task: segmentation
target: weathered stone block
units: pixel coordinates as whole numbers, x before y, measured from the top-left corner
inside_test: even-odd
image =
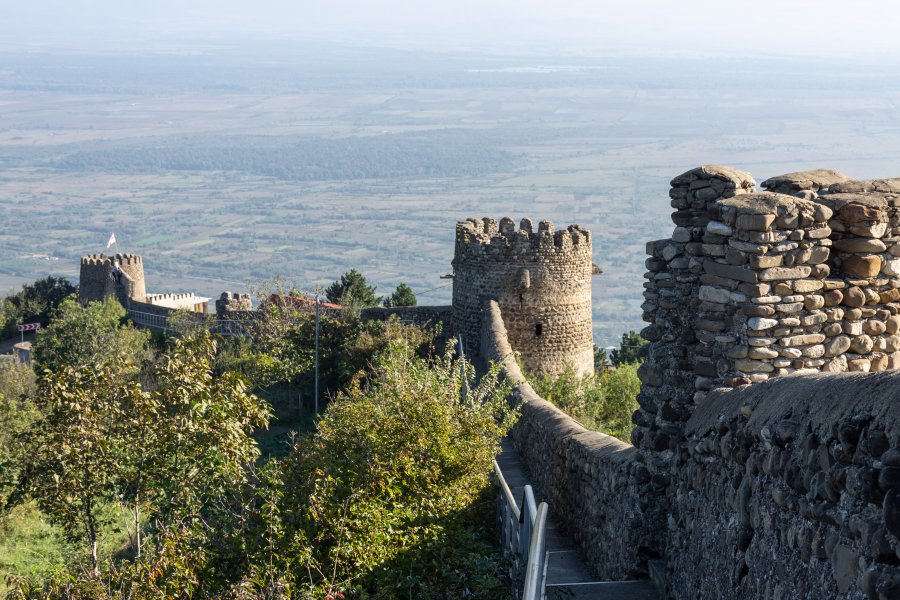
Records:
[[[791,268],[777,267],[766,269],[759,272],[759,281],[765,281],[790,280],[807,278],[810,274],[811,270],[809,266],[801,266]]]
[[[768,373],[773,371],[774,369],[773,365],[769,362],[759,360],[745,359],[739,359],[735,361],[735,369],[747,373]]]
[[[864,305],[866,300],[865,294],[863,292],[858,286],[852,286],[843,292],[842,304],[851,307],[860,307]],[[833,290],[826,295],[826,305],[828,305],[828,295],[839,290]]]
[[[740,230],[761,231],[768,231],[775,221],[777,217],[773,214],[739,214],[736,219],[735,223],[735,227]]]
[[[778,326],[778,321],[775,319],[759,317],[755,317],[748,319],[747,324],[748,328],[758,331],[769,329]]]
[[[807,293],[817,291],[823,289],[823,284],[820,280],[812,279],[801,279],[793,282],[793,290],[799,293]]]
[[[844,258],[841,267],[843,271],[853,276],[869,278],[877,276],[881,271],[883,260],[879,255],[855,256],[855,255]]]
[[[779,340],[779,344],[786,347],[790,347],[803,346],[815,344],[822,344],[825,340],[825,336],[822,334],[817,333],[813,334],[809,334],[792,336],[785,337]]]

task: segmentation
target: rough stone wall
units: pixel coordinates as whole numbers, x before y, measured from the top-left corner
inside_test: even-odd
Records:
[[[900,397],[900,373],[845,373],[779,377],[762,384],[711,392],[685,425],[688,440],[673,463],[670,514],[666,536],[666,556],[670,598],[781,598],[900,599]]]
[[[724,331],[717,342],[715,335],[697,332],[696,321],[718,314],[719,307],[701,299],[700,289],[712,281],[704,271],[704,260],[707,253],[717,256],[720,252],[722,237],[706,230],[710,219],[709,209],[719,201],[752,192],[756,184],[749,173],[722,166],[703,166],[686,173],[672,180],[671,205],[677,210],[671,215],[675,226],[671,239],[647,243],[648,255],[643,309],[645,320],[652,324],[641,332],[650,341],[645,362],[639,373],[644,384],[638,397],[640,409],[633,417],[637,426],[633,440],[636,446],[657,450],[674,449],[683,439],[682,424],[690,415],[695,399],[696,381],[699,377],[701,388],[706,387],[706,380],[717,375],[716,358],[710,343],[728,343]]]
[[[99,254],[82,257],[79,282],[79,300],[83,303],[94,301],[101,301],[108,297],[115,297],[125,304],[129,298],[142,301],[146,298],[146,290],[141,256],[132,254],[117,254],[113,256]]]
[[[668,478],[653,475],[643,462],[644,457],[637,449],[605,434],[589,430],[548,402],[540,398],[523,376],[514,358],[500,306],[496,301],[489,301],[484,312],[480,353],[485,359],[502,365],[502,376],[513,384],[513,401],[521,408],[521,415],[512,433],[513,440],[524,461],[528,465],[533,481],[551,507],[554,516],[578,545],[598,577],[604,579],[624,579],[647,578],[647,561],[659,558],[660,542],[657,535],[665,529],[666,487]]]
[[[507,216],[498,223],[492,218],[472,219],[457,224],[453,284],[453,330],[461,336],[468,353],[476,354],[480,346],[483,302],[490,299],[496,300],[504,312],[510,342],[520,353],[523,364],[528,370],[559,375],[569,364],[579,373],[593,373],[593,348],[591,299],[592,249],[590,233],[576,224],[556,232],[552,223],[543,220],[535,233],[531,220],[523,219],[518,228]]]
[[[217,318],[221,320],[236,319],[234,314],[228,314],[231,313],[246,312],[252,310],[252,303],[250,295],[245,293],[236,293],[225,290],[215,302]]]
[[[676,227],[671,239],[648,243],[645,319],[652,324],[641,333],[651,342],[640,375],[643,383],[634,442],[654,450],[673,449],[683,440],[682,425],[708,391],[719,385],[741,385],[795,372],[878,371],[900,367],[900,214],[900,180],[857,181],[833,171],[823,170],[788,174],[767,180],[762,186],[774,191],[756,192],[751,175],[725,167],[703,166],[673,179],[671,196]]]

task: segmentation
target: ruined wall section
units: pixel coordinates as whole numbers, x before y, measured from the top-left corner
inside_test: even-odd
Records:
[[[672,180],[670,195],[675,227],[671,239],[649,242],[643,310],[645,321],[651,323],[641,333],[650,342],[639,376],[643,384],[638,399],[641,408],[634,415],[636,427],[633,439],[635,446],[656,450],[674,449],[683,438],[683,422],[691,415],[698,377],[701,389],[706,388],[706,380],[717,377],[717,362],[714,351],[703,344],[727,343],[731,338],[724,332],[697,331],[697,319],[705,320],[728,316],[721,313],[719,304],[700,299],[700,288],[714,281],[704,273],[703,262],[707,254],[719,254],[723,239],[719,233],[707,231],[710,207],[720,200],[752,192],[756,184],[749,173],[726,167],[710,165],[696,168]]]
[[[221,320],[242,320],[243,314],[252,311],[252,302],[250,294],[244,293],[237,293],[229,291],[221,292],[220,296],[215,302],[215,306],[217,318]]]
[[[490,299],[497,300],[505,315],[509,338],[527,370],[557,375],[571,365],[580,374],[593,373],[593,351],[591,299],[592,249],[590,233],[576,224],[557,232],[552,223],[543,220],[535,233],[531,220],[523,219],[517,229],[510,217],[498,222],[485,217],[457,223],[453,291],[453,329],[462,337],[467,353],[474,355],[480,350],[483,302]]]
[[[686,424],[688,441],[672,468],[666,558],[670,598],[818,598],[887,600],[900,597],[900,411],[896,391],[900,386],[900,373],[846,373],[780,377],[755,385],[711,392]]]

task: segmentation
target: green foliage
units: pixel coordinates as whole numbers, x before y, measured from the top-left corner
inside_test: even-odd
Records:
[[[34,360],[44,369],[58,371],[67,366],[81,367],[107,362],[117,357],[125,357],[133,365],[137,365],[148,356],[149,333],[129,325],[124,321],[126,312],[116,300],[111,299],[101,302],[93,302],[84,307],[72,297],[68,297],[52,312],[50,326],[38,332],[34,344]]]
[[[7,338],[16,334],[15,325],[30,322],[40,322],[43,326],[47,325],[52,311],[57,308],[64,299],[77,292],[77,287],[72,285],[66,278],[48,276],[31,284],[25,284],[18,293],[7,296],[0,304],[0,338]]]
[[[246,466],[260,455],[250,434],[267,423],[268,413],[264,403],[247,392],[247,385],[237,372],[214,376],[215,344],[208,333],[200,332],[196,336],[174,340],[172,348],[160,358],[145,380],[148,390],[131,375],[134,367],[123,357],[88,366],[63,365],[55,372],[45,370],[39,381],[37,404],[42,416],[23,435],[29,452],[25,453],[21,488],[33,497],[44,514],[63,529],[66,539],[87,549],[92,572],[98,572],[97,540],[102,529],[110,526],[100,507],[121,501],[133,510],[134,548],[141,553],[141,509],[160,522],[196,517],[199,507],[219,501],[233,486],[246,481]]]
[[[611,361],[614,366],[639,363],[643,360],[640,352],[640,348],[648,343],[640,334],[633,330],[623,333],[620,348],[611,350]]]
[[[335,281],[326,289],[325,294],[329,301],[344,306],[357,309],[379,305],[380,298],[375,295],[376,286],[369,286],[364,276],[355,269],[351,270],[341,275],[340,279]]]
[[[415,345],[396,337],[374,360],[368,379],[358,379],[327,409],[316,432],[296,440],[288,457],[255,468],[252,455],[245,455],[242,472],[212,469],[229,477],[205,478],[202,465],[224,451],[221,447],[207,450],[190,443],[164,454],[195,463],[178,472],[177,483],[188,491],[166,489],[166,496],[193,496],[192,510],[157,511],[153,542],[142,557],[109,565],[100,575],[72,568],[43,580],[12,578],[10,598],[257,598],[319,600],[326,597],[443,599],[473,597],[509,599],[505,564],[491,544],[494,498],[489,480],[492,459],[515,416],[505,399],[509,389],[497,384],[496,370],[476,385],[472,367],[464,369],[469,401],[461,400],[462,368],[448,356],[427,360],[416,355]],[[168,399],[196,393],[192,381],[205,375],[169,366],[185,378],[184,388],[161,385],[153,391]],[[224,436],[220,430],[202,438],[213,443]],[[205,415],[214,406],[194,406],[194,412]],[[182,430],[189,437],[198,424],[188,422]],[[182,365],[186,360],[175,353],[170,360]],[[197,465],[193,453],[207,456]],[[175,408],[181,420],[189,417]]]
[[[636,397],[640,387],[640,383],[637,377],[638,364],[632,363],[609,369],[592,376],[579,377],[570,369],[555,379],[548,376],[530,375],[529,380],[539,395],[549,401],[580,422],[587,428],[599,431],[615,437],[627,443],[631,443],[632,415],[638,408]]]
[[[129,415],[126,408],[142,395],[139,382],[122,375],[129,370],[129,366],[119,359],[111,363],[79,366],[64,366],[55,373],[48,371],[41,375],[36,401],[42,415],[24,435],[29,450],[24,459],[23,483],[43,513],[55,524],[59,525],[70,542],[85,545],[93,572],[98,570],[97,542],[99,530],[110,524],[102,520],[100,507],[117,499],[117,475],[133,441],[127,421]]]
[[[462,401],[460,365],[446,356],[432,363],[415,356],[411,345],[398,340],[377,358],[370,386],[353,385],[330,406],[313,437],[299,440],[285,464],[287,486],[299,491],[303,555],[308,557],[312,588],[321,592],[348,591],[357,584],[381,597],[458,597],[474,577],[492,581],[484,597],[497,597],[503,585],[496,561],[489,560],[483,531],[473,531],[470,511],[489,484],[488,476],[501,439],[513,422],[514,414],[505,400],[508,389],[495,384],[494,372],[475,385],[472,367],[467,368],[468,401]]]
[[[384,303],[384,307],[413,307],[417,305],[417,299],[411,288],[405,283],[401,282],[390,296],[385,298]]]
[[[0,431],[0,505],[4,505],[8,497],[17,484],[21,466],[28,450],[21,441],[20,436],[38,416],[33,403],[35,395],[35,379],[33,370],[28,365],[9,363],[0,363],[0,422],[4,423]]]
[[[596,371],[601,371],[611,365],[609,355],[606,349],[595,344],[594,347],[594,367]]]

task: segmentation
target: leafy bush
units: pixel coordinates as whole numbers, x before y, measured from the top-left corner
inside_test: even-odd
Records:
[[[529,379],[537,393],[583,424],[586,428],[596,430],[615,437],[630,444],[633,427],[631,416],[638,408],[636,397],[640,387],[640,383],[637,376],[638,363],[627,363],[591,376],[579,377],[570,369],[555,379],[548,376],[530,375]]]

